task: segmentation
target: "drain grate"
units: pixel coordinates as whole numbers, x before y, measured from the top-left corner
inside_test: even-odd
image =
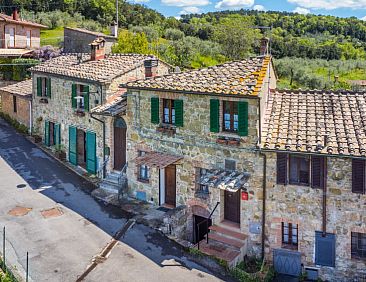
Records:
[[[61,208],[56,207],[54,208],[53,208],[41,211],[42,216],[45,218],[59,217],[59,216],[63,215],[63,212]]]
[[[29,208],[20,206],[16,206],[15,208],[11,209],[8,213],[9,215],[16,216],[24,216],[29,213],[32,209],[33,208]]]

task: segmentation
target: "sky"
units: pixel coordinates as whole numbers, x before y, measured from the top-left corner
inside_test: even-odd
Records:
[[[211,11],[245,9],[281,11],[297,12],[303,14],[315,14],[332,15],[342,17],[349,17],[354,16],[366,20],[366,0],[131,0],[129,2],[143,4],[158,11],[164,15],[178,17],[183,14],[196,13],[203,13]]]

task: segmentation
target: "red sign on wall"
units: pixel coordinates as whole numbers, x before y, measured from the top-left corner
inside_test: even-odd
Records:
[[[245,191],[241,192],[241,199],[244,201],[248,201],[249,198],[248,193],[249,192],[243,192]]]

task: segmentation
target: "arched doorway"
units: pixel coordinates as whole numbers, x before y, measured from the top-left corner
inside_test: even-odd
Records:
[[[127,126],[123,118],[116,118],[114,122],[114,169],[120,171],[125,166],[126,162],[126,136]]]

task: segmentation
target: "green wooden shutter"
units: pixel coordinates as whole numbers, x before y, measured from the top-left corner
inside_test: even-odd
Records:
[[[175,118],[175,125],[178,127],[183,127],[184,123],[184,117],[183,104],[183,100],[174,100]]]
[[[219,106],[220,104],[219,100],[215,99],[211,99],[210,102],[210,131],[213,132],[219,132]]]
[[[48,78],[47,81],[47,95],[50,99],[51,97],[51,78]]]
[[[74,165],[77,165],[77,131],[76,127],[70,126],[69,127],[69,162]]]
[[[59,124],[55,124],[54,127],[54,139],[55,145],[60,145],[61,143],[61,125]]]
[[[96,134],[88,131],[86,134],[86,156],[87,154],[86,163],[86,168],[89,173],[95,174],[97,170],[97,166],[96,147]]]
[[[241,101],[239,102],[238,103],[238,132],[239,136],[248,136],[248,102],[245,102]]]
[[[90,111],[89,110],[89,86],[84,86],[84,107],[86,112]]]
[[[155,124],[159,124],[160,120],[159,119],[159,98],[155,97],[151,97],[151,123]]]
[[[42,79],[41,77],[37,77],[37,96],[42,96]]]
[[[50,146],[50,142],[49,129],[49,121],[46,120],[45,122],[44,133],[44,142],[46,146]]]
[[[75,99],[77,95],[77,86],[76,84],[72,84],[72,93],[71,97],[72,103],[72,108],[77,108],[77,100]]]

